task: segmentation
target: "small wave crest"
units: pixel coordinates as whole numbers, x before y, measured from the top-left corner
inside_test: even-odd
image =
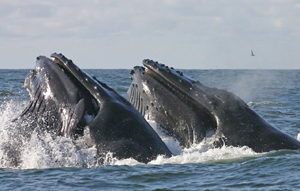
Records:
[[[297,136],[297,140],[300,141],[300,131]]]
[[[246,104],[250,107],[255,107],[261,105],[283,105],[277,102],[267,101],[263,101],[261,102],[249,102]]]
[[[246,146],[242,147],[222,146],[224,147],[218,148],[213,148],[205,150],[199,149],[190,148],[188,149],[184,149],[183,151],[180,155],[174,156],[170,158],[165,158],[161,156],[160,156],[155,160],[152,161],[148,164],[176,164],[199,163],[231,163],[250,158],[261,156],[264,154],[260,153],[257,153],[253,151],[253,150]]]

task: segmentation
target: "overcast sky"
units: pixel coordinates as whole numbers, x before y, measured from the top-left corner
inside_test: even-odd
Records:
[[[141,65],[143,59],[149,58],[179,69],[300,69],[300,1],[277,0],[149,0],[59,0],[0,0],[0,68],[9,68],[14,69],[35,67],[35,58],[40,55],[50,56],[53,52],[63,53],[81,68],[110,69],[130,69],[136,65]],[[251,56],[252,49],[256,56]]]

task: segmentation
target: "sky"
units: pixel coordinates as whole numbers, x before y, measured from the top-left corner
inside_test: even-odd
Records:
[[[38,55],[50,56],[52,52],[62,53],[80,67],[84,69],[130,69],[137,65],[142,65],[143,59],[151,59],[178,69],[300,69],[300,1],[279,0],[128,0],[39,0],[0,0],[0,69],[33,69]],[[252,49],[256,56],[251,56]]]

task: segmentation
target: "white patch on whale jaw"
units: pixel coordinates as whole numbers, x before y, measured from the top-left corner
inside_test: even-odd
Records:
[[[28,91],[30,98],[30,100],[33,100],[33,97],[31,93],[29,88],[25,89]]]
[[[150,90],[146,83],[143,82],[142,85],[145,92],[145,93],[149,94],[150,92]]]
[[[217,124],[217,128],[216,128],[217,130],[220,124],[220,120],[215,113],[212,113],[215,118]]]
[[[47,88],[45,92],[43,92],[43,94],[45,98],[46,99],[53,98],[54,97],[50,87],[47,83]]]
[[[70,117],[69,113],[70,115],[70,111],[66,110],[68,109],[63,108],[62,110],[61,108],[61,115],[62,123],[61,132],[63,135],[64,136],[69,138],[70,136],[70,125],[71,121]]]

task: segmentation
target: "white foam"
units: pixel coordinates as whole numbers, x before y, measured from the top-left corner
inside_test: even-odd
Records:
[[[132,166],[140,164],[144,164],[142,163],[141,163],[132,158],[123,159],[119,160],[114,157],[112,153],[107,153],[104,159],[104,165],[116,165],[120,166],[123,165]]]
[[[43,95],[45,96],[45,100],[46,99],[54,97],[51,89],[48,83],[47,84],[47,88],[46,92],[43,92]]]
[[[232,162],[244,159],[250,157],[256,157],[261,156],[264,154],[262,153],[256,153],[251,149],[247,147],[240,147],[224,146],[220,148],[215,148],[204,150],[206,149],[200,150],[202,149],[196,150],[198,149],[187,149],[183,151],[180,155],[174,156],[170,158],[166,158],[162,156],[158,156],[156,160],[151,161],[149,164],[177,164],[198,163],[205,163],[226,162]]]
[[[255,107],[261,105],[283,105],[278,102],[267,101],[257,102],[253,102],[251,101],[246,104],[250,107]]]
[[[148,122],[151,126],[157,133],[163,141],[168,147],[171,152],[175,155],[177,155],[181,153],[182,151],[178,141],[172,137],[166,135],[161,129],[161,128],[158,127],[154,121],[148,120]]]
[[[212,141],[215,137],[211,137],[205,140],[198,144],[194,144],[189,148],[184,148],[180,147],[179,142],[173,138],[168,136],[161,131],[153,121],[148,121],[149,123],[162,139],[174,155],[173,157],[167,158],[163,156],[159,156],[154,160],[148,163],[151,164],[177,164],[196,163],[223,162],[233,161],[240,160],[244,158],[261,156],[265,153],[257,153],[248,147],[244,146],[245,147],[240,147],[224,146],[220,148],[212,148]]]
[[[297,136],[297,140],[300,141],[300,131]]]
[[[0,106],[0,113],[2,113],[0,120],[0,161],[0,168],[20,168],[24,169],[33,168],[46,168],[69,167],[94,167],[98,165],[95,160],[96,150],[94,147],[88,147],[80,145],[80,138],[76,143],[71,139],[59,136],[53,136],[46,132],[42,134],[34,131],[30,133],[30,137],[29,138],[22,134],[23,129],[14,125],[17,124],[10,121],[21,114],[27,102],[8,101],[3,103]],[[17,166],[15,162],[15,161],[17,161]]]
[[[63,137],[53,137],[47,133],[40,137],[37,133],[33,133],[30,140],[27,144],[23,149],[21,154],[22,162],[19,167],[23,169],[32,168],[47,168],[70,167],[95,167],[95,160],[96,150],[94,147],[90,148],[82,148],[80,149],[76,148],[76,144],[71,139]]]

